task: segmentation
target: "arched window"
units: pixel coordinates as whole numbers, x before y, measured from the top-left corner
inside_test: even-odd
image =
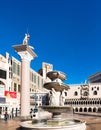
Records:
[[[99,90],[99,87],[97,87],[97,90]]]
[[[77,96],[78,94],[78,92],[76,90],[74,93],[74,96]]]
[[[93,95],[97,95],[97,91],[95,91],[94,90]]]
[[[67,92],[65,92],[65,96],[67,96]]]
[[[84,96],[88,96],[88,92],[86,90],[84,93]]]
[[[83,101],[81,101],[80,104],[83,105]]]

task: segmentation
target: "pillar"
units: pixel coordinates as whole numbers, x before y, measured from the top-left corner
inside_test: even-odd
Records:
[[[28,45],[29,35],[26,34],[24,40],[23,39],[23,44],[19,45],[17,45],[13,46],[13,47],[21,58],[21,117],[25,119],[27,119],[30,115],[30,64],[31,60],[35,58],[36,57],[38,56],[34,53],[33,49],[34,48]]]

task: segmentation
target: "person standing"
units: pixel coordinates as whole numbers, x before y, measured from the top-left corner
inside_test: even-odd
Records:
[[[8,116],[7,111],[4,115],[4,120],[7,121],[8,120]]]

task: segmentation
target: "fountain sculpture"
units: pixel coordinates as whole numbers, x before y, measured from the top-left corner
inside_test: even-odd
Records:
[[[61,117],[62,113],[67,113],[73,110],[71,106],[65,106],[65,98],[66,90],[70,89],[68,88],[70,87],[62,82],[62,81],[66,79],[66,75],[62,72],[58,71],[52,71],[47,73],[47,78],[48,76],[51,80],[51,81],[44,84],[44,88],[45,88],[49,90],[49,105],[44,105],[39,107],[39,109],[44,109],[44,110],[49,112],[52,113],[52,118],[45,120],[40,120],[40,116],[38,120],[34,119],[33,118],[32,122],[30,121],[26,121],[21,123],[20,126],[26,128],[28,128],[32,130],[85,130],[86,128],[85,121],[83,121],[76,119],[69,119]]]

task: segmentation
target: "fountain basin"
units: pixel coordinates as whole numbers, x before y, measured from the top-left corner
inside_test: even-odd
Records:
[[[47,125],[47,123],[45,122],[40,122],[33,124],[32,125],[32,121],[28,121],[22,122],[20,123],[20,127],[24,128],[24,130],[86,130],[86,128],[85,121],[80,120],[76,119],[67,119],[63,125],[62,124],[60,125],[55,125],[57,126],[51,125]]]
[[[20,127],[24,128],[24,130],[86,130],[86,122],[78,119],[74,119],[68,118],[68,114],[67,117],[63,118],[61,117],[61,113],[69,111],[67,112],[69,112],[73,109],[69,106],[65,106],[67,107],[63,106],[63,108],[61,105],[60,108],[57,106],[40,106],[40,108],[45,110],[44,112],[46,112],[46,114],[42,112],[44,111],[42,111],[39,117],[35,119],[34,119],[31,121],[25,121],[20,123]],[[52,113],[53,114],[53,118],[51,118],[49,113],[47,113],[47,111]],[[45,115],[49,115],[49,117],[47,118],[44,117]]]
[[[66,74],[60,71],[51,71],[47,73],[47,77],[49,77],[52,81],[58,78],[62,80],[65,80],[66,78]]]
[[[53,87],[55,90],[56,91],[63,91],[64,89],[67,90],[69,89],[69,86],[66,84],[55,82],[48,82],[44,84],[44,88],[45,88],[49,90],[51,90]]]

